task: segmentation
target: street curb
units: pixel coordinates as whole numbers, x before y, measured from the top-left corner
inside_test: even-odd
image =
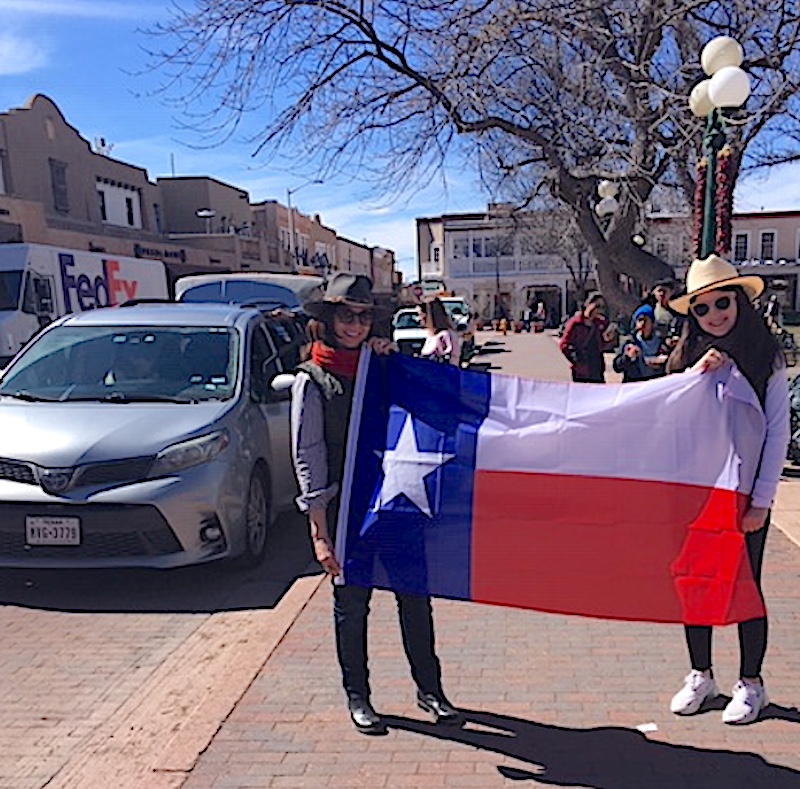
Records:
[[[254,639],[256,648],[236,654],[226,672],[224,684],[218,684],[203,700],[168,744],[161,756],[151,769],[156,772],[179,772],[188,773],[194,766],[200,754],[205,750],[244,694],[258,675],[324,580],[325,574],[298,579],[273,611],[265,641]]]
[[[324,580],[324,575],[298,578],[274,609],[219,612],[209,616],[153,673],[141,687],[104,722],[102,726],[85,740],[66,763],[47,784],[47,789],[139,789],[177,789],[184,783],[200,755],[209,745],[227,718],[258,675]]]

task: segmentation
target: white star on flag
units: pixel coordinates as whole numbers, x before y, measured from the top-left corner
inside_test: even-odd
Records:
[[[395,449],[387,449],[383,454],[382,465],[384,480],[373,510],[376,512],[399,496],[404,495],[420,510],[428,517],[433,517],[424,479],[456,455],[440,452],[421,452],[418,446],[410,413],[405,420]]]

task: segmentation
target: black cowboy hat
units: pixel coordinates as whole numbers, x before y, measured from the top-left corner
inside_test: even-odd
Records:
[[[304,311],[313,318],[322,318],[332,308],[338,305],[367,308],[375,310],[381,310],[375,301],[372,291],[372,281],[364,275],[339,272],[330,279],[327,285],[322,299],[306,302],[303,306]]]

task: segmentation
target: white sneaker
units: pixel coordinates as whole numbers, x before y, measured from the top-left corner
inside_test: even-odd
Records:
[[[769,703],[765,689],[762,683],[739,680],[732,690],[732,699],[724,709],[722,717],[723,722],[729,724],[746,724],[755,721],[759,716],[761,712]]]
[[[672,699],[670,708],[673,713],[679,715],[691,715],[697,712],[706,700],[716,698],[720,693],[714,680],[708,672],[692,670],[685,680],[684,686]]]

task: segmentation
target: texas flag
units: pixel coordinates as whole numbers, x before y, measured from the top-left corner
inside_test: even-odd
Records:
[[[764,606],[753,579],[740,526],[752,486],[765,431],[765,419],[753,389],[733,365],[710,374],[682,373],[647,382],[602,385],[546,382],[473,372],[397,355],[379,358],[365,350],[358,365],[335,549],[347,584],[562,613],[615,619],[714,625],[743,621],[764,615]]]

